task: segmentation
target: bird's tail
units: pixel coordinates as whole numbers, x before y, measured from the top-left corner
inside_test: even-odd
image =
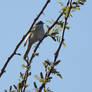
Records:
[[[24,52],[23,60],[26,60],[28,56],[28,54],[32,46],[31,42],[30,44],[29,42],[28,44],[25,54]]]

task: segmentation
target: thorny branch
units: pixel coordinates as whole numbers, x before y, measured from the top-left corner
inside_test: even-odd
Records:
[[[0,72],[0,78],[2,76],[5,71],[6,68],[8,64],[13,57],[15,54],[16,56],[16,53],[18,49],[24,40],[25,38],[31,30],[34,25],[41,15],[47,6],[50,2],[50,0],[47,0],[47,1],[40,12],[34,20],[29,30],[23,37],[20,41],[16,46],[16,47],[9,57],[8,58],[5,63],[3,67]]]

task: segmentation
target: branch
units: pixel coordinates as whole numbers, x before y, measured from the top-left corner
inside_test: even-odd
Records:
[[[27,64],[29,65],[27,65],[28,67],[26,71],[25,71],[23,79],[25,79],[22,81],[26,83],[24,84],[26,84],[29,70],[30,70],[31,64],[34,57],[35,56],[34,53],[36,53],[37,50],[40,45],[44,39],[46,36],[47,38],[47,32],[48,34],[50,30],[56,25],[58,21],[64,13],[62,12],[58,17],[54,23],[49,27],[43,38],[39,41],[34,50],[32,54],[30,59]],[[42,89],[44,87],[43,85]],[[22,82],[21,81],[21,83],[22,83]],[[40,92],[40,91],[39,90],[39,92]]]
[[[51,0],[47,0],[47,1],[40,12],[34,20],[29,30],[23,37],[20,41],[16,46],[16,47],[9,57],[8,58],[5,63],[3,67],[0,72],[0,78],[2,76],[5,71],[6,68],[8,64],[13,57],[16,53],[16,51],[17,51],[19,47],[22,43],[31,30],[34,25],[41,15],[47,6],[50,1]]]
[[[64,41],[64,37],[66,26],[67,21],[72,8],[72,2],[70,2],[70,6],[69,10],[67,14],[67,16],[65,16],[65,19],[63,29],[62,38],[58,48],[56,52],[55,53],[54,62],[55,62],[58,56],[60,50],[62,46]]]
[[[41,44],[45,37],[47,37],[47,35],[52,28],[56,25],[58,21],[61,17],[63,15],[63,11],[58,17],[55,22],[50,26],[52,27],[49,27],[43,38],[42,38],[36,46],[35,48],[29,61],[29,65],[31,64],[33,57],[34,59],[34,54],[37,50],[40,45]]]
[[[62,38],[58,48],[57,49],[55,53],[54,60],[53,64],[54,63],[55,63],[59,54],[59,53],[64,41],[64,37],[66,26],[67,21],[72,8],[72,0],[70,2],[70,6],[69,10],[67,14],[67,16],[65,16],[65,21],[64,22],[63,29]],[[45,75],[45,80],[47,80],[51,74],[54,67],[54,65],[53,65],[48,73],[48,74]],[[43,84],[39,87],[39,91],[37,92],[41,92],[44,87],[46,84],[45,83],[41,83]]]

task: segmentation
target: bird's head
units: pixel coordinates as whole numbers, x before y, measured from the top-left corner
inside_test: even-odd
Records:
[[[36,23],[36,25],[40,25],[45,24],[41,21],[40,21]]]

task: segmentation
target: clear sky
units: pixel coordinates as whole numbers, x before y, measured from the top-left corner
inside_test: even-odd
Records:
[[[92,2],[91,0],[87,0],[86,4],[85,5],[81,7],[81,10],[74,13],[73,12],[73,17],[69,20],[70,30],[66,31],[65,34],[65,38],[66,46],[65,48],[63,47],[60,52],[59,57],[62,61],[58,67],[57,68],[61,73],[63,77],[63,79],[59,79],[59,78],[55,76],[49,85],[51,90],[55,92],[92,92],[92,32],[91,28],[92,24]],[[0,69],[1,69],[6,60],[10,54],[11,54],[15,47],[22,37],[28,30],[30,26],[30,25],[39,12],[46,1],[47,0],[0,0]],[[35,81],[35,78],[33,78],[34,74],[39,74],[37,73],[44,69],[43,68],[42,64],[41,66],[41,61],[42,61],[48,58],[48,59],[53,60],[53,54],[58,45],[58,42],[57,44],[49,38],[45,39],[38,50],[39,53],[40,51],[40,56],[35,58],[34,60],[33,60],[31,72],[32,70],[32,75],[29,79],[30,83],[29,88],[33,89],[33,87],[31,81]],[[15,84],[17,84],[19,77],[19,72],[24,70],[20,67],[24,62],[20,56],[13,56],[15,57],[11,60],[6,69],[6,73],[0,78],[0,92],[4,92],[4,89],[8,89],[10,85]],[[43,20],[46,25],[48,19],[54,19],[56,18],[58,14],[59,8],[56,3],[56,2],[61,0],[50,0],[52,1],[48,6],[44,13],[40,18],[40,20]],[[23,54],[25,50],[25,48],[23,48],[23,44],[22,44],[18,51],[19,53]]]

